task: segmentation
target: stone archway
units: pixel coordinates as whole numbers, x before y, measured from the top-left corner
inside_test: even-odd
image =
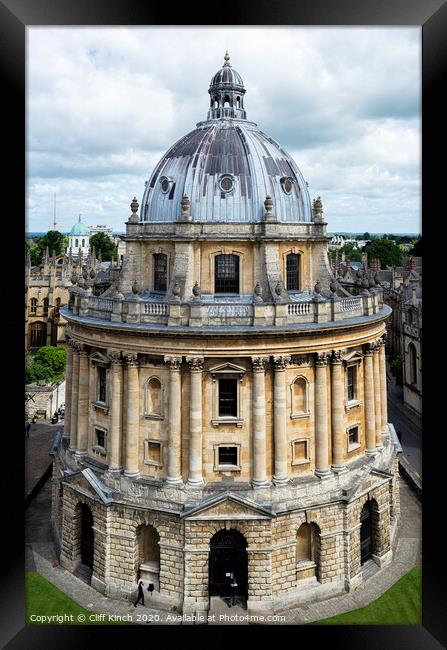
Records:
[[[231,595],[232,591],[230,586],[232,576],[237,584],[236,595],[246,601],[248,593],[248,566],[247,543],[246,539],[240,532],[235,529],[224,529],[217,532],[210,540],[209,571],[209,595],[227,597]]]
[[[160,591],[160,548],[159,544],[160,538],[155,526],[142,524],[137,528],[136,535],[136,576],[137,580],[143,580],[146,588],[152,583],[154,587],[154,591]]]

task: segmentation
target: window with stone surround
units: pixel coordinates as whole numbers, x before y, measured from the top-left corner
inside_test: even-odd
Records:
[[[215,282],[214,283],[214,292],[217,294],[224,294],[228,293],[233,294],[239,294],[239,256],[231,254],[223,254],[221,255],[216,255],[214,261],[215,268],[214,273]]]
[[[219,395],[218,399],[219,405],[219,417],[237,417],[237,386],[238,380],[234,378],[222,378],[218,380],[218,389]]]
[[[145,384],[145,417],[151,419],[163,419],[163,388],[160,379],[157,377],[150,377]]]
[[[299,254],[295,253],[289,253],[286,257],[286,290],[291,291],[298,291],[300,287],[299,274]]]
[[[144,460],[145,464],[154,466],[161,467],[163,463],[162,460],[162,446],[161,442],[155,440],[145,439],[145,451]]]
[[[352,426],[348,427],[347,432],[347,444],[348,452],[360,448],[360,428],[358,424]]]
[[[358,374],[358,361],[354,360],[356,361],[350,362],[346,365],[345,378],[345,390],[346,408],[351,408],[359,404]]]
[[[105,404],[107,400],[107,369],[102,366],[97,367],[98,379],[98,393],[97,398],[98,402]]]
[[[30,305],[30,313],[32,314],[36,314],[37,312],[37,299],[35,298],[31,298]]]
[[[298,465],[305,464],[310,462],[309,453],[309,440],[306,438],[300,438],[292,442],[292,465]]]
[[[290,415],[291,419],[301,418],[309,416],[309,388],[307,379],[303,376],[297,376],[290,387],[291,393],[291,413]]]
[[[163,253],[157,253],[153,255],[153,290],[157,292],[161,292],[165,293],[167,289],[167,255]]]
[[[94,438],[92,448],[94,452],[102,456],[106,456],[107,446],[107,430],[102,427],[95,426],[94,431]]]
[[[240,456],[240,444],[234,443],[223,443],[214,446],[214,471],[241,471]]]
[[[241,383],[246,372],[244,368],[227,363],[210,369],[210,373],[212,378],[212,421],[213,426],[217,427],[221,425],[235,425],[239,427],[243,426],[243,419],[241,413]]]

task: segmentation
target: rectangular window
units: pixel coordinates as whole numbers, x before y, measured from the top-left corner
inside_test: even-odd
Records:
[[[219,379],[219,417],[237,417],[237,379]]]
[[[299,290],[299,258],[298,254],[291,253],[286,256],[286,287],[288,291]]]
[[[215,293],[230,293],[239,294],[239,256],[227,254],[215,256]]]
[[[106,403],[106,385],[107,373],[106,368],[100,367],[98,369],[98,401]]]
[[[238,466],[238,448],[235,446],[220,446],[218,449],[218,462],[219,466],[225,465]]]
[[[146,444],[145,451],[145,462],[150,465],[162,466],[162,448],[161,443],[156,441],[146,440],[145,443]]]
[[[348,402],[356,400],[355,380],[356,370],[355,366],[348,366],[347,371],[347,394]]]
[[[167,288],[167,255],[163,253],[154,254],[154,291],[166,292]]]
[[[95,430],[96,440],[96,445],[105,449],[105,431],[101,429],[96,428]]]
[[[349,449],[360,444],[359,435],[359,428],[360,427],[356,426],[351,428],[348,431],[348,449]]]

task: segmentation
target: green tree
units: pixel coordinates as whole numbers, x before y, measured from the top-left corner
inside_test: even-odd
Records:
[[[97,258],[100,250],[101,252],[101,256],[103,261],[117,260],[117,248],[114,243],[112,239],[105,233],[100,232],[93,235],[90,239],[90,246],[95,248]]]
[[[42,263],[46,248],[47,247],[51,256],[54,250],[56,255],[61,254],[63,245],[68,246],[68,238],[58,231],[50,230],[42,237],[38,241],[36,245],[28,245],[30,250],[31,260],[31,265],[37,265]]]
[[[364,250],[368,255],[369,261],[373,258],[378,258],[381,263],[381,268],[385,268],[389,266],[401,266],[403,259],[403,252],[395,242],[391,240],[376,239],[365,245]]]
[[[351,243],[345,243],[340,250],[340,254],[344,253],[347,260],[357,262],[361,262],[361,254],[359,250]],[[341,260],[341,254],[340,257]]]
[[[36,351],[34,357],[33,366],[37,363],[49,368],[55,376],[59,376],[65,372],[66,360],[66,351],[63,347],[49,346],[43,346]]]

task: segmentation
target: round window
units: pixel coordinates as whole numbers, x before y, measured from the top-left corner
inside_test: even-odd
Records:
[[[161,186],[162,192],[167,193],[169,189],[170,185],[169,181],[167,178],[163,178],[161,181]]]
[[[228,192],[232,190],[234,185],[234,182],[232,178],[228,176],[224,176],[220,181],[220,186],[223,191]]]
[[[289,194],[291,193],[293,185],[291,179],[288,178],[284,180],[283,184],[283,188],[286,193]]]

